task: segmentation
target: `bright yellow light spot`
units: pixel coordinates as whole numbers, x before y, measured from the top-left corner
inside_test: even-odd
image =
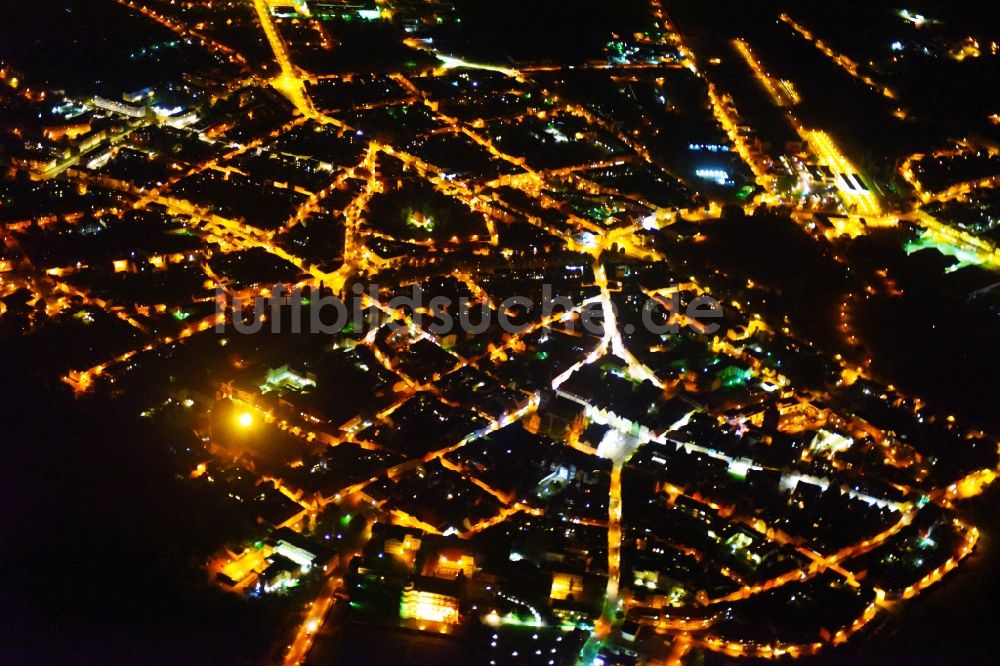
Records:
[[[244,428],[248,428],[253,425],[254,418],[252,414],[248,412],[244,412],[238,416],[237,422],[240,427]]]

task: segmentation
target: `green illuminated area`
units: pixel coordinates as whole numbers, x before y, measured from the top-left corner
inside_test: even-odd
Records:
[[[980,266],[986,263],[980,255],[964,250],[935,232],[927,230],[920,233],[917,239],[908,242],[904,245],[904,249],[907,254],[912,254],[927,249],[934,249],[944,255],[955,258],[958,262],[948,269],[954,271],[966,266]]]

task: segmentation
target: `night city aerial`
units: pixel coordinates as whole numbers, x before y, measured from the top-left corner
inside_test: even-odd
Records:
[[[1000,225],[1000,3],[983,1],[645,0],[1,0],[0,5],[0,586],[0,664],[522,665],[995,664],[1000,651],[995,597],[1000,587]]]

